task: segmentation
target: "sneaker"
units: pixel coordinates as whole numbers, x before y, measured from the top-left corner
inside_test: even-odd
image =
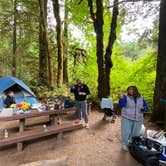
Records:
[[[87,129],[89,129],[89,124],[87,122],[85,125],[86,130]]]
[[[128,148],[128,146],[123,144],[122,147],[123,150],[127,152],[129,151]]]
[[[80,124],[81,122],[80,118],[79,120],[78,118],[75,122],[75,124]]]
[[[111,123],[115,123],[115,119],[113,119],[112,118]]]

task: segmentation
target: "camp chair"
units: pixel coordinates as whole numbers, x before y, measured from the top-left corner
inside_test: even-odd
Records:
[[[104,113],[104,116],[102,120],[106,120],[107,117],[112,117],[112,118],[111,122],[114,123],[115,122],[115,118],[116,118],[113,106],[113,103],[112,98],[102,98],[100,105],[100,106]]]

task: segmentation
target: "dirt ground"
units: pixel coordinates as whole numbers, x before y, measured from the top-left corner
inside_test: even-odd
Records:
[[[18,166],[22,164],[26,164],[37,161],[46,160],[54,160],[61,159],[66,161],[66,166],[140,166],[140,164],[131,157],[129,153],[121,150],[120,137],[120,117],[117,118],[114,124],[109,120],[105,121],[101,121],[103,114],[95,111],[90,114],[90,129],[82,129],[75,131],[69,132],[64,134],[63,139],[59,139],[55,136],[53,136],[36,140],[26,143],[23,153],[17,153],[16,146],[8,147],[4,148],[0,150],[0,166]],[[73,115],[69,115],[67,120],[73,121]],[[47,163],[43,165],[48,166]]]

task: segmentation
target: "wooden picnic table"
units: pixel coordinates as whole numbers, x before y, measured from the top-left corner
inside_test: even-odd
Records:
[[[3,116],[5,117],[1,116],[0,118],[0,121],[9,121],[18,120],[32,118],[37,117],[51,115],[49,116],[57,115],[55,116],[62,114],[70,112],[76,109],[73,107],[71,108],[59,109],[51,110],[53,111],[49,110],[44,110],[39,112],[38,110],[31,110],[31,112],[29,113],[22,113],[16,114],[9,116]]]
[[[76,109],[73,107],[71,108],[60,109],[50,110],[44,110],[39,112],[38,110],[31,110],[31,112],[29,113],[24,113],[16,114],[8,116],[3,116],[5,117],[1,116],[0,119],[0,121],[8,121],[19,120],[19,133],[22,134],[20,133],[24,132],[25,128],[25,120],[29,118],[31,118],[43,116],[48,116],[50,117],[51,125],[57,125],[58,123],[58,119],[60,115],[70,112],[74,111]],[[22,151],[23,147],[23,142],[19,142],[18,144],[17,142],[17,148],[19,152]]]

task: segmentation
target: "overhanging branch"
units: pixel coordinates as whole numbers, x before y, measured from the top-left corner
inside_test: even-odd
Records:
[[[154,2],[159,1],[161,0],[123,0],[117,3],[107,7],[108,8],[112,8],[120,4],[128,2],[132,2],[133,3],[142,1],[145,2],[152,2],[156,1]]]
[[[88,4],[90,11],[91,18],[94,22],[94,24],[96,20],[95,15],[93,8],[93,1],[92,0],[88,0]]]

